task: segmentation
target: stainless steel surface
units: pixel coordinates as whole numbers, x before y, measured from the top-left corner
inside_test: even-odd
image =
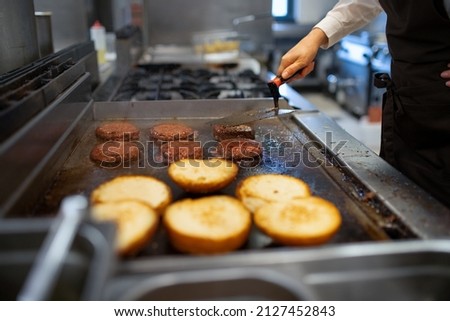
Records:
[[[58,166],[58,161],[68,156],[67,151],[62,151],[57,148],[62,142],[71,143],[70,138],[74,139],[72,131],[83,123],[78,124],[74,121],[84,116],[89,106],[90,98],[90,74],[85,74],[78,79],[43,110],[19,130],[0,145],[0,175],[3,181],[9,184],[0,184],[0,217],[4,217],[9,213],[21,213],[21,216],[28,216],[36,202],[36,197],[40,197],[41,191],[46,188],[51,175],[55,174],[53,168]],[[25,194],[28,201],[22,199]]]
[[[51,20],[52,20],[52,12],[35,12],[36,27],[38,44],[39,50],[39,55],[41,58],[53,53],[54,49],[53,43],[52,26]]]
[[[250,123],[256,121],[280,116],[284,115],[289,114],[295,111],[294,109],[286,109],[273,108],[265,110],[254,110],[232,114],[219,119],[213,120],[208,123],[212,125],[215,124],[219,124],[227,126],[234,126],[242,124]]]
[[[247,15],[264,14],[271,14],[271,0],[248,0],[244,1],[236,0],[230,0],[226,1],[218,0],[198,0],[192,3],[181,0],[171,0],[163,2],[144,0],[144,43],[145,47],[153,46],[159,44],[191,45],[192,35],[196,32],[229,29],[233,28],[233,19]],[[267,48],[272,46],[272,19],[261,19],[247,23],[234,26],[234,30],[238,32],[241,37],[248,39],[248,41],[241,41],[242,49],[256,54],[262,52],[266,54]],[[168,8],[177,8],[177,10],[171,10]],[[183,12],[182,16],[178,12]]]
[[[88,41],[89,39],[89,32],[88,13],[93,5],[92,0],[87,0],[83,1],[73,0],[56,1],[52,0],[34,0],[35,11],[52,12],[52,29],[54,49],[56,51],[64,49],[72,45]]]
[[[34,12],[34,4],[32,0],[13,1],[4,0],[0,0],[0,64],[0,75],[33,62],[39,58],[39,49],[38,45]]]
[[[107,300],[138,300],[161,301],[181,300],[185,301],[198,300],[255,300],[259,301],[270,300],[281,300],[285,301],[298,300],[312,300],[316,298],[309,288],[300,282],[296,282],[285,275],[274,270],[252,267],[254,268],[239,268],[217,269],[189,271],[173,273],[161,273],[157,275],[129,275],[116,278],[109,283],[105,292]]]
[[[50,62],[24,73],[20,76],[6,83],[4,86],[0,85],[1,108],[0,113],[0,119],[3,125],[0,129],[0,142],[4,142],[34,117],[48,106],[57,96],[61,94],[75,82],[80,77],[86,73],[84,63],[80,62],[76,62],[70,58],[68,59],[57,57]]]
[[[115,227],[108,223],[92,223],[84,222],[77,231],[73,244],[68,252],[61,271],[54,289],[50,294],[48,300],[101,300],[105,284],[113,271],[115,259],[112,245],[114,240]],[[0,300],[7,301],[17,300],[17,296],[20,291],[37,255],[39,249],[50,229],[53,219],[38,219],[28,218],[26,219],[13,219],[1,220],[0,229],[0,281],[2,285],[0,289]]]
[[[19,300],[26,301],[47,300],[52,292],[62,269],[64,262],[79,228],[87,213],[88,203],[87,199],[82,196],[68,196],[62,201],[59,213],[50,227],[49,231],[38,253],[34,263],[17,298]]]
[[[204,257],[164,257],[157,260],[149,259],[124,262],[120,265],[106,292],[117,297],[124,293],[132,293],[146,287],[150,295],[161,290],[168,296],[177,297],[176,291],[186,288],[183,276],[190,271],[203,271],[203,281],[207,280],[210,273],[225,277],[227,269],[238,269],[250,271],[255,268],[284,275],[283,283],[276,279],[269,280],[276,287],[283,287],[286,281],[295,287],[308,290],[316,300],[450,300],[450,240],[445,240],[431,240],[384,242],[332,245],[316,248],[286,249],[282,251],[267,251],[235,254],[226,256]],[[189,289],[194,296],[202,296],[201,292],[204,288],[200,278],[198,286],[194,283]],[[159,279],[160,274],[164,278],[170,278],[174,281],[170,287]],[[240,281],[245,285],[253,279],[245,275]],[[242,292],[237,291],[236,295],[243,294],[246,290],[242,288]],[[219,296],[221,289],[225,291],[227,287],[219,287]]]

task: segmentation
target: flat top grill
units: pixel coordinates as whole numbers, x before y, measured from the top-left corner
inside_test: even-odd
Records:
[[[188,125],[198,131],[198,138],[208,156],[209,149],[217,143],[212,136],[212,128],[204,121],[231,113],[233,109],[227,110],[227,101],[204,100],[192,102],[188,106],[182,102],[148,102],[136,104],[130,103],[95,103],[94,108],[94,119],[83,119],[85,127],[69,157],[54,175],[50,189],[42,194],[32,216],[46,216],[55,214],[60,202],[66,196],[72,194],[83,194],[87,196],[100,184],[119,175],[151,175],[160,179],[167,183],[173,191],[174,201],[188,197],[194,198],[199,196],[184,192],[169,179],[166,165],[158,160],[159,147],[148,141],[148,128],[158,123],[178,121]],[[395,225],[395,222],[382,207],[374,207],[347,194],[348,187],[343,189],[341,185],[352,185],[351,189],[355,189],[354,183],[343,174],[338,166],[327,161],[326,154],[296,123],[294,119],[288,116],[263,120],[254,124],[257,140],[263,142],[264,152],[260,164],[254,167],[241,168],[236,181],[218,193],[234,195],[236,186],[244,177],[265,173],[276,173],[285,174],[300,178],[309,184],[314,195],[330,200],[339,208],[343,217],[343,223],[340,230],[329,243],[341,243],[391,239],[392,235],[396,238],[408,238],[415,237],[406,229],[401,229],[395,233],[389,233],[369,218],[384,210],[388,221]],[[139,161],[128,166],[111,169],[99,167],[88,158],[91,150],[98,142],[94,131],[99,124],[112,119],[126,119],[140,128],[141,132],[139,141],[142,149]],[[141,252],[139,256],[178,254],[170,245],[164,230],[161,226],[152,242]],[[247,242],[242,250],[254,250],[279,247],[254,227]],[[259,108],[270,107],[273,101],[269,100],[256,100]],[[62,143],[62,148],[70,148],[74,144]],[[205,116],[206,110],[210,110],[210,116]]]

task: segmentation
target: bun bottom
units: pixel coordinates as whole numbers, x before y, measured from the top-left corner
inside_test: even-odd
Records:
[[[286,245],[316,245],[324,243],[330,239],[338,230],[341,224],[342,219],[338,209],[331,203],[319,197],[305,197],[304,199],[291,201],[287,203],[271,203],[258,208],[254,215],[254,221],[256,226],[264,233],[272,238],[275,242]]]
[[[251,226],[251,216],[249,211],[235,198],[228,196],[210,196],[197,199],[185,199],[172,204],[167,208],[163,217],[163,221],[173,247],[182,252],[194,254],[214,254],[230,252],[239,248],[246,242]]]
[[[97,204],[93,206],[91,215],[93,219],[100,221],[111,221],[115,223],[117,228],[115,247],[119,255],[126,256],[132,255],[143,248],[152,238],[156,231],[159,224],[159,215],[150,207],[142,203],[134,201],[123,201],[116,202]]]

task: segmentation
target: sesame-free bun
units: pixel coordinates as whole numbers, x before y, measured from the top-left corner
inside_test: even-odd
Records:
[[[238,173],[239,169],[237,165],[231,161],[217,158],[211,158],[213,159],[202,160],[186,159],[175,162],[170,165],[168,169],[169,177],[179,186],[186,191],[194,193],[211,193],[219,190],[227,186],[234,180]]]
[[[305,198],[294,200],[284,203],[279,202],[267,204],[258,208],[253,216],[255,224],[260,230],[272,238],[275,242],[286,245],[316,245],[321,244],[329,240],[338,230],[342,221],[340,213],[336,206],[328,201],[318,197],[305,197]]]
[[[157,228],[159,221],[159,216],[154,209],[143,203],[135,201],[121,201],[117,202],[101,203],[92,205],[91,216],[94,220],[101,221],[111,221],[115,223],[117,227],[116,239],[115,246],[117,253],[124,256],[131,255],[142,249],[152,238]]]
[[[168,206],[163,217],[163,223],[167,230],[172,246],[178,250],[185,253],[198,254],[213,254],[224,253],[235,250],[241,247],[247,240],[251,225],[251,214],[242,204],[239,200],[229,196],[209,196],[196,199],[184,199],[176,202]]]
[[[92,204],[114,202],[128,200],[133,200],[142,202],[154,209],[157,213],[161,213],[172,200],[172,193],[168,185],[161,181],[151,176],[133,176],[120,176],[104,183],[96,188],[91,195],[91,200]]]
[[[255,212],[260,206],[274,202],[286,202],[291,200],[300,199],[311,195],[309,186],[303,181],[295,177],[279,174],[262,174],[260,175],[251,176],[241,180],[236,189],[236,195],[251,212]]]

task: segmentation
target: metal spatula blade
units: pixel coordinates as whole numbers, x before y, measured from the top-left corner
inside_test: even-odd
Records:
[[[256,110],[252,110],[244,112],[235,113],[225,117],[218,119],[210,121],[209,124],[212,125],[218,124],[226,126],[235,126],[248,123],[255,121],[273,117],[280,115],[287,114],[291,113],[295,111],[294,109],[283,109],[271,108],[273,109]]]

